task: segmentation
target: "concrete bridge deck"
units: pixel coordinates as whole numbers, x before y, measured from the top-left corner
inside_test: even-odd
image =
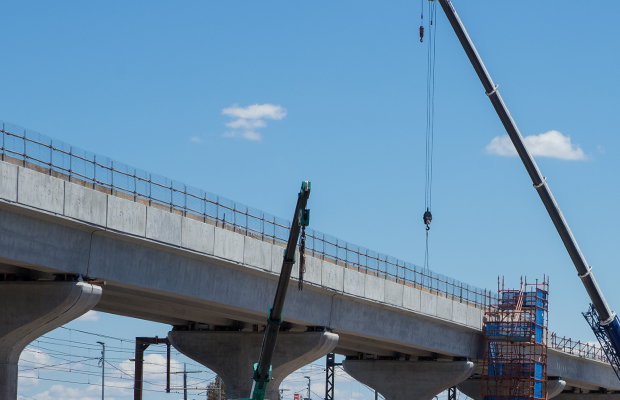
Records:
[[[53,274],[71,274],[107,281],[96,310],[185,327],[191,322],[208,325],[210,329],[252,330],[252,325],[263,325],[277,282],[283,248],[279,245],[255,239],[245,232],[239,233],[163,210],[70,182],[64,179],[5,162],[0,164],[0,272],[44,280],[53,278]],[[329,328],[341,336],[335,352],[351,356],[367,354],[380,358],[424,357],[446,362],[461,356],[476,361],[481,357],[482,310],[457,298],[443,296],[390,279],[343,267],[330,261],[308,256],[304,291],[298,291],[294,284],[290,287],[284,312],[285,328],[291,331],[304,331],[311,327]],[[610,366],[603,362],[550,349],[548,374],[561,377],[572,387],[587,390],[620,390],[620,385]],[[299,277],[297,266],[292,278]]]

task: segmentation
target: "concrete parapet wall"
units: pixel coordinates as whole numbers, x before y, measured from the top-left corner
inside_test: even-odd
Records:
[[[18,167],[4,162],[0,162],[0,198],[6,200],[14,202],[18,201],[17,200],[17,185]]]
[[[182,242],[182,223],[183,217],[169,212],[160,210],[150,207],[147,208],[146,225],[146,237],[157,241],[173,245],[174,246],[181,246]]]
[[[207,255],[272,274],[279,274],[282,265],[283,247],[236,232],[172,213],[167,210],[147,206],[124,198],[124,193],[108,194],[22,167],[0,162],[0,199],[13,202],[67,217],[102,229],[156,241],[165,245],[180,248]],[[306,256],[306,271],[304,277],[306,284],[316,288],[346,294],[362,300],[382,303],[386,305],[459,324],[479,331],[482,326],[482,312],[474,307],[409,286],[399,282],[341,266],[318,258]],[[291,278],[299,279],[299,254],[297,250],[295,263]],[[73,272],[86,272],[81,268],[73,268]]]
[[[239,233],[179,215],[168,210],[152,207],[133,201],[123,193],[110,194],[110,191],[92,189],[22,167],[0,162],[0,199],[61,216],[84,225],[87,230],[96,231],[102,230],[118,235],[127,235],[159,243],[165,247],[183,249],[272,275],[280,274],[284,249],[281,245],[246,236],[244,232]],[[304,280],[309,290],[321,290],[350,296],[357,301],[367,301],[460,325],[475,330],[481,330],[482,314],[480,310],[422,289],[415,288],[398,281],[341,266],[327,260],[306,256],[306,269]],[[60,262],[43,262],[43,266],[88,275],[88,253],[82,250],[72,252],[77,256],[83,257],[80,262],[61,268]],[[93,239],[84,234],[78,239],[64,239],[84,245]],[[297,280],[299,276],[299,252],[291,276]],[[30,257],[29,261],[42,262],[43,257]],[[56,253],[69,251],[61,246]],[[24,237],[30,235],[24,231]]]
[[[23,168],[19,168],[18,176],[17,195],[17,201],[22,204],[58,214],[63,214],[64,208],[64,187],[65,181],[31,170]]]
[[[65,206],[64,215],[71,218],[88,222],[95,225],[106,226],[107,222],[107,195],[69,182],[65,182]]]
[[[182,218],[182,230],[181,247],[202,253],[212,255],[214,252],[215,227],[211,225],[196,221],[189,218]]]
[[[146,237],[146,229],[147,207],[143,205],[119,198],[114,196],[106,195],[108,200],[107,203],[107,222],[106,227],[113,230],[137,236]]]

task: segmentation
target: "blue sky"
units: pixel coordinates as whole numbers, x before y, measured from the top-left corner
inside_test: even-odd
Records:
[[[2,3],[0,87],[0,118],[131,165],[178,180],[288,219],[299,181],[312,180],[312,227],[348,241],[421,265],[424,260],[424,190],[427,47],[418,40],[420,2],[316,1],[311,3],[271,2],[145,2],[10,1]],[[620,292],[614,290],[619,278],[615,266],[620,256],[618,189],[620,137],[616,118],[620,89],[618,73],[620,26],[615,21],[620,5],[611,1],[591,14],[583,3],[568,1],[453,1],[524,137],[555,131],[571,140],[568,153],[582,151],[581,160],[535,157],[613,309],[620,310]],[[520,276],[551,277],[550,329],[583,341],[594,339],[580,313],[587,308],[588,297],[519,159],[490,153],[486,147],[505,133],[445,17],[438,11],[433,206],[434,219],[430,235],[430,267],[436,271],[480,287],[495,288],[498,274],[517,285]],[[91,322],[91,330],[116,331],[115,324],[140,327],[146,323],[108,318],[110,323]],[[230,127],[250,105],[278,106]],[[250,124],[261,138],[243,133]]]

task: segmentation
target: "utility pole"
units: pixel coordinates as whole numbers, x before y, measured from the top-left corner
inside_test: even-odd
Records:
[[[335,353],[329,353],[326,357],[326,370],[325,368],[326,373],[325,400],[334,400],[334,385],[335,367],[343,364],[341,363],[335,363]]]
[[[305,376],[303,377],[308,379],[308,386],[307,390],[308,392],[308,396],[306,400],[310,400],[311,398],[311,380],[310,376]]]
[[[183,380],[184,396],[184,400],[187,400],[187,378],[186,363],[184,363]]]
[[[167,348],[167,356],[166,393],[170,393],[170,343],[167,338],[161,339],[157,337],[152,338],[146,337],[136,337],[135,358],[132,360],[135,362],[134,385],[134,400],[142,400],[143,384],[143,374],[144,352],[151,344],[166,344]]]
[[[101,399],[104,400],[104,393],[105,381],[104,383],[105,375],[105,343],[101,342],[96,342],[101,345],[102,345],[102,352],[101,350],[102,357],[100,358],[100,362],[102,369],[102,378],[101,389],[102,387],[101,394]]]
[[[457,398],[457,390],[456,386],[454,386],[448,389],[448,400],[456,400]]]

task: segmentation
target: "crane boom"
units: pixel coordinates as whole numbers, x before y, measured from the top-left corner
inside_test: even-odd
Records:
[[[614,354],[607,354],[612,365],[617,364],[610,359],[613,358],[617,361],[620,354],[620,323],[615,313],[611,311],[595,279],[591,268],[587,263],[573,235],[554,198],[546,181],[528,150],[518,128],[477,51],[455,9],[451,0],[438,0],[478,76],[484,87],[486,94],[489,98],[507,132],[537,191],[570,257],[598,315],[600,327],[606,334],[608,342]],[[619,371],[615,365],[616,375]],[[601,343],[605,348],[605,344]]]
[[[267,385],[272,379],[271,374],[272,370],[271,365],[271,361],[273,356],[280,327],[283,321],[282,314],[287,291],[293,267],[295,263],[295,253],[297,244],[302,226],[308,226],[309,222],[309,210],[306,208],[311,189],[311,185],[309,181],[304,181],[299,192],[293,219],[291,225],[287,246],[284,251],[283,262],[274,300],[273,305],[268,312],[268,318],[258,363],[254,365],[254,374],[253,378],[254,382],[251,398],[243,400],[264,400]]]

